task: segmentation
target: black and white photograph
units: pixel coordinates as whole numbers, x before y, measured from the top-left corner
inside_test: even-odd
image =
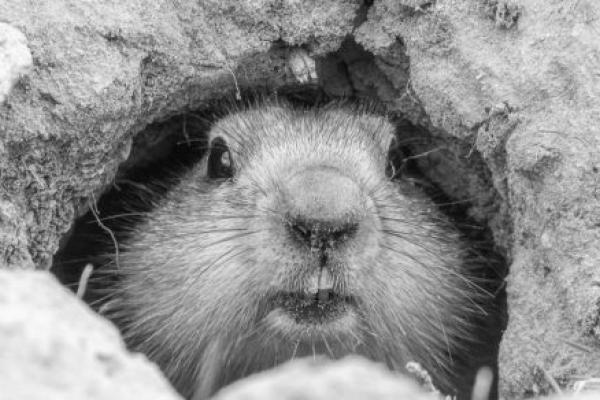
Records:
[[[0,0],[0,400],[600,400],[600,0]]]

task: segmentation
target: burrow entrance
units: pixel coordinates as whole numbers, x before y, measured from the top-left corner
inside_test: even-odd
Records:
[[[227,112],[234,103],[241,104],[260,102],[261,98],[281,98],[297,107],[318,107],[333,101],[368,102],[374,104],[373,108],[386,115],[396,125],[398,149],[390,158],[401,179],[409,179],[426,192],[463,232],[474,240],[490,242],[489,251],[494,253],[493,257],[507,256],[507,243],[504,239],[511,228],[498,226],[508,220],[502,213],[502,201],[492,184],[491,174],[471,142],[445,135],[428,124],[426,115],[410,91],[409,63],[400,43],[387,59],[387,63],[375,58],[352,41],[347,41],[338,52],[317,60],[318,82],[276,87],[245,87],[241,81],[238,89],[225,98],[220,98],[200,109],[186,112],[152,124],[136,135],[130,156],[121,166],[112,184],[93,207],[76,221],[72,229],[64,238],[54,260],[52,271],[67,286],[76,291],[81,283],[82,270],[90,263],[96,271],[102,269],[105,255],[117,251],[118,243],[127,236],[129,227],[138,223],[177,182],[180,176],[195,165],[202,157],[207,147],[206,135],[212,123]],[[491,271],[487,277],[492,283],[490,289],[498,294],[496,301],[499,316],[492,340],[498,345],[502,330],[506,323],[506,309],[502,283],[507,272],[505,267],[500,270]],[[97,309],[102,306],[102,295],[88,294],[84,299]],[[392,81],[381,71],[386,68],[397,70],[397,81]],[[272,53],[280,55],[290,52],[285,47],[275,46]],[[92,275],[89,285],[96,284]]]

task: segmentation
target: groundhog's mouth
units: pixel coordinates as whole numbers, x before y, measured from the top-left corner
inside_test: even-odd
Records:
[[[355,307],[356,303],[353,297],[340,295],[329,289],[319,289],[317,293],[313,294],[309,294],[304,292],[280,292],[274,296],[273,301],[274,306],[283,310],[299,324],[322,324],[330,322],[346,314],[349,309]]]

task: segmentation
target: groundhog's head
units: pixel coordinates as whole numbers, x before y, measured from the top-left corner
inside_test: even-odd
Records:
[[[395,132],[386,119],[355,108],[332,108],[317,110],[297,110],[279,106],[265,106],[232,114],[217,122],[209,133],[209,149],[202,160],[132,234],[122,248],[117,269],[122,277],[111,307],[130,344],[156,360],[185,395],[207,396],[228,382],[296,357],[318,354],[336,358],[355,352],[401,371],[407,361],[417,360],[429,370],[443,387],[450,388],[452,356],[471,339],[474,316],[483,312],[478,301],[481,293],[466,269],[469,257],[465,244],[425,196],[410,184],[394,179],[388,156]]]

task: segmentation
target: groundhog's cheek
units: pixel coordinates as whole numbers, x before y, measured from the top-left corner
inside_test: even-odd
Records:
[[[377,222],[374,217],[369,215],[362,220],[359,228],[354,238],[343,246],[335,250],[336,258],[341,262],[345,262],[353,270],[371,270],[381,250],[379,245],[381,240],[381,232],[377,226]]]

